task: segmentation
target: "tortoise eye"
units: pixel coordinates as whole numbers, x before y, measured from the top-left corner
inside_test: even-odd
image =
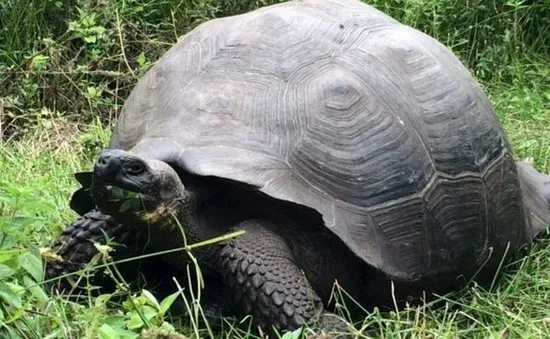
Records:
[[[126,169],[126,171],[128,174],[137,175],[145,171],[145,166],[144,168],[143,164],[139,163],[136,162],[129,165]]]

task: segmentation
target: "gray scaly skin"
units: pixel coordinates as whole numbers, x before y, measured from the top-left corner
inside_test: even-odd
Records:
[[[52,247],[55,253],[63,258],[62,262],[52,260],[46,261],[46,279],[59,277],[67,273],[71,273],[81,269],[99,252],[93,243],[106,244],[108,239],[116,239],[117,244],[113,246],[112,256],[115,261],[139,255],[144,249],[143,232],[134,232],[132,227],[118,223],[113,217],[106,215],[95,209],[91,209],[62,231],[61,235],[54,240]],[[117,267],[126,281],[135,281],[139,276],[138,271],[140,263],[134,261]],[[94,274],[90,283],[101,286],[102,291],[112,291],[115,287],[111,278],[104,279],[103,274]],[[61,291],[69,291],[73,288],[66,279],[56,279],[53,287]]]
[[[245,231],[243,236],[192,251],[206,274],[218,277],[231,292],[233,305],[244,315],[251,314],[256,325],[269,332],[272,326],[282,330],[291,330],[304,325],[319,326],[327,331],[337,332],[346,331],[346,325],[325,309],[335,279],[346,282],[353,282],[360,272],[352,273],[345,263],[347,252],[341,251],[342,255],[337,255],[327,247],[332,245],[322,235],[308,234],[278,206],[266,211],[256,199],[246,194],[240,194],[224,189],[207,187],[191,180],[187,188],[174,169],[164,162],[145,158],[120,150],[107,150],[102,153],[95,167],[92,195],[96,204],[102,212],[126,223],[141,225],[150,224],[154,231],[149,244],[158,251],[182,246],[184,238],[178,229],[178,224],[182,224],[187,243],[194,243],[239,230]],[[131,208],[121,212],[122,199],[113,198],[114,187],[137,194],[143,208]],[[186,260],[181,253],[166,255],[165,259],[175,268]]]

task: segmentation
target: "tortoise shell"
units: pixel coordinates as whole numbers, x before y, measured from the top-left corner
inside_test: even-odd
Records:
[[[249,185],[273,198],[296,203],[313,209],[322,215],[324,225],[343,241],[358,257],[393,277],[413,281],[429,276],[459,272],[483,264],[491,255],[500,260],[503,254],[531,240],[542,226],[532,222],[523,201],[520,181],[509,144],[487,97],[467,70],[449,49],[430,37],[357,0],[302,0],[283,3],[240,15],[207,21],[185,35],[139,82],[126,102],[109,146],[148,154],[196,175],[224,178]]]

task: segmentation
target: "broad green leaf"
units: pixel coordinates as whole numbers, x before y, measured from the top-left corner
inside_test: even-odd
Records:
[[[172,294],[163,299],[160,306],[160,311],[163,316],[168,310],[177,298],[179,296],[179,292],[176,292]]]
[[[9,282],[5,282],[5,285],[9,287],[11,290],[12,291],[19,296],[21,296],[26,292],[26,288],[15,282],[11,282],[7,281]]]
[[[84,39],[87,43],[94,43],[98,40],[97,39],[95,35],[91,35],[89,36],[85,36]]]
[[[124,199],[125,197],[124,189],[123,191],[121,188],[115,186],[111,188],[111,193],[113,197],[113,198],[118,199]]]
[[[142,310],[142,313],[146,320],[149,321],[154,318],[158,315],[158,311],[152,307],[150,306],[144,306]]]
[[[128,199],[124,201],[119,210],[120,214],[121,213],[125,212],[131,209],[133,204],[131,199]]]
[[[34,278],[36,282],[40,282],[42,278],[42,263],[41,259],[29,252],[26,252],[21,255],[18,258],[20,265]]]
[[[15,272],[15,270],[4,264],[0,264],[0,280],[3,279],[4,279],[14,274]]]
[[[143,289],[142,292],[143,296],[147,299],[149,303],[157,309],[157,310],[160,309],[160,306],[157,300],[152,293],[145,289]]]
[[[295,329],[297,330],[287,332],[280,338],[282,339],[299,339],[301,335],[302,331],[302,328]]]
[[[98,337],[102,339],[134,339],[139,337],[139,334],[133,332],[119,327],[111,326],[105,322],[98,330]]]
[[[176,331],[173,325],[168,322],[164,321],[161,326],[161,328],[162,328],[168,331],[169,332],[176,332]]]
[[[0,251],[0,263],[5,263],[13,269],[15,269],[13,266],[5,262],[9,261],[15,257],[21,251],[13,250],[2,250],[4,251]]]
[[[117,328],[116,330],[119,335],[119,338],[124,339],[134,339],[139,337],[139,334],[136,333],[132,331],[121,328]]]
[[[145,324],[141,317],[142,315],[146,322],[148,322],[159,314],[156,309],[152,307],[147,305],[143,305],[143,306],[139,308],[140,314],[136,311],[131,312],[132,315],[127,324],[128,329],[136,329],[144,326]],[[141,316],[140,315],[141,312]]]
[[[39,53],[33,57],[31,61],[30,66],[33,70],[43,70],[47,64],[50,58],[46,55]]]
[[[124,316],[119,316],[114,315],[112,316],[108,316],[103,319],[103,323],[107,324],[112,327],[115,328],[124,328],[126,323],[126,320]]]
[[[98,337],[101,339],[119,339],[120,337],[118,333],[115,329],[110,326],[106,324],[103,324],[98,330]]]
[[[124,201],[119,210],[121,213],[129,210],[132,211],[138,211],[141,205],[140,201],[137,197],[129,196]]]
[[[12,290],[9,286],[5,284],[0,282],[0,298],[4,300],[4,302],[16,308],[21,308],[22,306],[21,298],[15,293]]]
[[[28,288],[32,295],[37,299],[39,303],[44,304],[48,302],[49,298],[40,285],[37,285],[35,281],[28,276],[24,276],[23,279],[24,286]]]
[[[128,329],[137,329],[141,328],[144,324],[139,314],[134,312],[128,321],[127,324]]]
[[[106,305],[110,300],[111,299],[111,295],[107,294],[102,294],[104,295],[99,295],[99,296],[95,298],[95,305],[98,309],[99,308]]]
[[[141,68],[146,62],[146,58],[144,52],[142,51],[138,56],[136,60],[140,66]]]

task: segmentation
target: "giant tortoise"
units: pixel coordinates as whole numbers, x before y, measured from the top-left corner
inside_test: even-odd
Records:
[[[482,282],[495,273],[502,261],[530,242],[549,223],[550,180],[527,163],[514,161],[512,150],[488,98],[454,54],[436,40],[357,0],[295,0],[239,15],[211,20],[189,32],[142,78],[126,100],[108,147],[100,154],[92,171],[76,175],[83,187],[73,195],[71,206],[82,216],[60,236],[57,246],[65,262],[47,263],[50,278],[89,260],[96,249],[87,240],[101,241],[104,232],[126,246],[124,253],[129,256],[137,234],[148,233],[147,247],[159,252],[241,230],[244,234],[193,251],[205,276],[223,289],[215,297],[228,297],[230,306],[242,315],[250,314],[258,327],[290,330],[303,325],[318,325],[329,330],[341,326],[332,321],[332,293],[336,285],[366,308],[423,294],[450,292],[473,277]],[[181,251],[161,257],[167,268],[179,273],[189,258]],[[126,204],[136,198],[139,204]]]

